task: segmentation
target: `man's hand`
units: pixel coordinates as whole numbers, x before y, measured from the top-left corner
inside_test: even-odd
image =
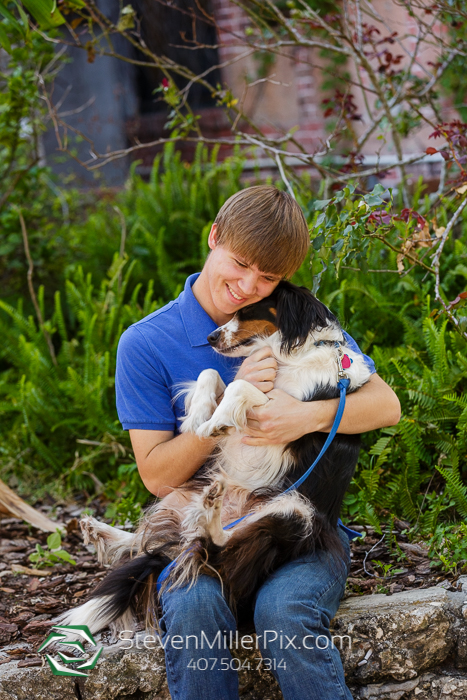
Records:
[[[237,373],[234,379],[243,379],[251,383],[257,388],[265,393],[271,392],[274,387],[274,382],[277,371],[277,362],[273,356],[271,347],[265,347],[258,350],[244,360]]]
[[[241,441],[246,444],[257,446],[288,443],[310,432],[330,432],[337,411],[338,399],[321,400],[308,402],[299,401],[283,391],[275,388],[268,393],[269,402],[263,406],[256,407],[247,413],[247,434]],[[400,419],[400,403],[394,391],[377,374],[373,374],[368,382],[356,391],[349,394],[338,432],[346,434],[355,434],[397,424]]]
[[[247,417],[247,427],[245,431],[248,435],[242,439],[243,443],[255,446],[287,443],[296,440],[306,433],[315,431],[320,429],[317,424],[313,425],[311,417],[308,413],[304,422],[304,404],[287,393],[278,389],[272,389],[268,394],[268,403],[263,406],[258,406],[248,412]],[[311,404],[307,403],[305,408],[310,409]]]

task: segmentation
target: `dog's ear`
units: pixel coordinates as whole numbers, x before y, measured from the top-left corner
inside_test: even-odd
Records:
[[[294,348],[299,348],[304,344],[311,331],[321,329],[332,323],[337,323],[337,319],[322,302],[320,302],[306,287],[299,287],[283,280],[275,290],[277,317],[277,325],[282,337],[281,346],[282,351],[288,353]]]

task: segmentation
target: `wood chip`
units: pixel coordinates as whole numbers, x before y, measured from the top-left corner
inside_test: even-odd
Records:
[[[32,633],[36,633],[44,631],[48,631],[48,630],[53,623],[52,620],[40,620],[34,621],[34,620],[29,623],[22,629],[24,634]]]
[[[27,658],[18,662],[17,666],[18,668],[27,667],[32,667],[43,666],[45,661],[41,658],[33,658],[29,659]]]
[[[34,617],[34,613],[29,611],[23,611],[18,615],[12,618],[11,621],[13,623],[18,624],[19,627],[24,627],[31,618],[32,617]]]
[[[50,576],[53,572],[52,570],[31,568],[17,564],[12,564],[11,569],[15,572],[26,574],[33,576]]]
[[[78,519],[75,517],[68,521],[66,525],[66,529],[68,534],[72,532],[76,531],[80,532],[80,528]]]
[[[29,580],[28,588],[28,592],[34,593],[38,588],[40,583],[40,582],[38,578],[33,578]]]
[[[80,590],[75,593],[74,593],[73,597],[76,598],[80,597],[86,594],[89,591],[86,589],[82,590]]]
[[[0,623],[0,631],[11,633],[13,633],[17,631],[19,626],[13,623]]]
[[[60,585],[65,581],[66,577],[66,576],[62,575],[52,580],[45,581],[41,583],[39,587],[41,591],[45,589],[48,589],[53,588]]]
[[[397,542],[398,546],[404,551],[407,551],[408,553],[423,557],[428,556],[429,548],[425,547],[418,544],[414,544],[401,542]]]
[[[42,613],[48,612],[62,605],[61,601],[52,597],[48,597],[36,604],[34,608],[37,612]]]

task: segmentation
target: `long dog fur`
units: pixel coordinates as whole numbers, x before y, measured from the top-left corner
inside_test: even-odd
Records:
[[[310,433],[289,444],[252,447],[242,443],[248,409],[268,402],[268,397],[246,381],[238,380],[225,387],[216,371],[204,370],[196,383],[186,386],[186,411],[181,430],[202,436],[221,435],[218,447],[202,469],[185,484],[147,510],[134,534],[124,533],[87,516],[80,521],[85,541],[95,543],[100,561],[115,564],[113,568],[84,604],[60,616],[60,624],[87,624],[93,633],[110,625],[115,634],[119,629],[132,629],[143,616],[147,627],[157,626],[156,580],[170,561],[177,559],[162,589],[193,584],[200,573],[219,577],[232,607],[249,605],[257,589],[273,571],[285,563],[316,549],[327,550],[336,565],[344,551],[336,529],[343,497],[354,473],[360,447],[360,436],[338,434],[308,479],[296,490],[283,496],[283,491],[300,477],[315,459],[324,444],[326,433]],[[244,357],[265,346],[270,346],[278,363],[275,385],[303,402],[338,398],[338,354],[346,353],[352,363],[346,373],[350,380],[349,392],[356,390],[370,379],[370,372],[362,356],[348,348],[336,317],[306,289],[282,281],[270,297],[238,311],[232,320],[209,336],[212,346],[223,355]],[[248,513],[249,517],[228,531],[222,527]],[[216,404],[225,388],[223,399]]]

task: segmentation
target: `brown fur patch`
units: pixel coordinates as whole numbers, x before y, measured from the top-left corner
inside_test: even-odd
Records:
[[[260,336],[270,336],[277,330],[276,326],[270,321],[262,319],[255,319],[253,320],[245,320],[240,322],[241,324],[237,331],[230,335],[230,341],[227,345],[225,342],[224,334],[221,334],[220,342],[217,343],[217,349],[220,351],[233,347],[250,339]]]

